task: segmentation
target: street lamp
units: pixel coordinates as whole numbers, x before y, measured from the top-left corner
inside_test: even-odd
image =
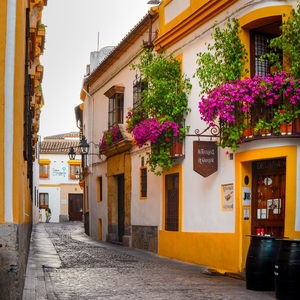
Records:
[[[80,141],[79,147],[80,149],[81,154],[84,155],[88,154],[89,148],[89,144],[88,144],[86,139],[84,135],[83,135],[81,140]]]
[[[160,4],[160,0],[151,0],[147,2],[147,4],[151,4],[158,5]]]
[[[76,154],[75,149],[74,151],[74,147],[70,147],[68,155],[70,160],[75,160]]]

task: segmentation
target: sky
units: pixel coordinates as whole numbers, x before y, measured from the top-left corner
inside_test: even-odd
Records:
[[[45,104],[42,109],[39,134],[43,137],[78,130],[75,123],[74,107],[81,103],[80,96],[80,92],[82,85],[83,77],[86,71],[86,66],[89,62],[90,52],[97,50],[97,37],[99,31],[99,48],[117,45],[121,40],[140,20],[152,6],[147,4],[148,0],[48,0],[48,4],[44,8],[42,18],[42,23],[46,25],[46,40],[44,54],[40,60],[42,65],[44,65],[44,73],[42,86]]]

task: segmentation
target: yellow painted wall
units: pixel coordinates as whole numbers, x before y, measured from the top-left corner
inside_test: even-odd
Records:
[[[161,45],[165,50],[192,32],[200,26],[210,20],[215,16],[231,5],[238,0],[190,0],[190,6],[169,22],[166,25],[165,20],[165,7],[173,0],[164,0],[159,7],[159,34],[157,39],[155,42],[156,50],[160,50],[159,49]]]
[[[239,271],[239,234],[237,233],[215,233],[183,232],[182,229],[183,203],[183,196],[182,192],[183,184],[183,174],[182,165],[175,166],[169,171],[163,174],[163,209],[162,230],[159,231],[158,236],[158,255],[173,258],[192,263],[206,265],[217,269],[222,272],[224,271],[237,272]],[[173,173],[179,173],[179,232],[165,230],[165,176]]]
[[[5,64],[5,56],[6,34],[6,18],[7,4],[7,0],[1,0],[0,3],[0,223],[4,222],[4,146],[3,148],[4,140],[4,86]]]
[[[27,1],[23,0],[21,1],[17,1],[16,22],[15,66],[14,95],[14,149],[13,158],[14,162],[13,183],[13,209],[14,223],[22,223],[31,221],[30,197],[28,188],[27,171],[25,165],[25,161],[23,157],[23,152],[24,120],[24,96],[25,92],[24,88],[25,84],[25,58],[26,38],[25,40],[26,32],[26,13]],[[25,211],[29,216],[24,219],[23,210],[24,204],[25,206]],[[24,196],[25,198],[25,204],[24,202]]]

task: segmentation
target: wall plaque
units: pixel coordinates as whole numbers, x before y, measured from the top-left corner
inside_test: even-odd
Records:
[[[218,159],[217,146],[215,142],[199,141],[194,141],[193,144],[193,170],[198,173],[204,177],[207,177],[212,174],[218,170]]]

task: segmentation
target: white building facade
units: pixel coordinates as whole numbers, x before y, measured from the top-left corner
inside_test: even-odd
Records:
[[[270,214],[270,207],[256,207],[259,200],[257,196],[261,183],[266,187],[273,186],[273,194],[265,196],[274,203],[282,203],[284,209],[279,205],[271,211],[281,219],[281,225],[276,228],[280,234],[293,238],[300,238],[299,152],[300,148],[300,139],[274,136],[249,139],[234,153],[228,148],[217,148],[215,158],[218,162],[215,172],[205,177],[196,172],[194,144],[200,139],[201,142],[217,141],[216,137],[204,137],[197,134],[207,128],[207,124],[200,120],[198,105],[201,95],[198,80],[194,75],[197,68],[197,54],[207,50],[207,43],[212,43],[211,36],[215,22],[222,28],[230,18],[237,18],[241,27],[241,39],[250,55],[254,42],[250,38],[254,33],[267,34],[278,29],[284,17],[284,13],[288,15],[296,5],[296,1],[255,1],[245,0],[231,1],[163,0],[158,8],[152,9],[95,69],[92,73],[85,77],[82,92],[84,133],[89,141],[98,144],[110,125],[109,114],[111,104],[116,99],[123,101],[117,118],[122,134],[122,140],[116,145],[104,151],[102,158],[90,157],[87,163],[84,182],[85,196],[85,208],[89,213],[90,234],[93,238],[121,243],[125,245],[156,252],[160,255],[185,261],[210,266],[222,272],[242,272],[245,267],[246,257],[250,241],[249,234],[255,234],[257,229],[262,229],[272,232],[265,222]],[[182,71],[191,80],[192,88],[188,104],[191,111],[186,117],[185,124],[191,128],[184,141],[184,156],[173,161],[173,168],[159,176],[155,176],[145,164],[145,158],[151,147],[139,149],[125,131],[125,118],[129,109],[133,107],[133,87],[137,79],[136,72],[130,66],[137,61],[143,41],[148,40],[149,30],[159,33],[153,36],[153,42],[157,51],[162,47],[169,53],[174,53],[174,57],[181,57]],[[169,191],[176,195],[176,229],[167,229],[167,212],[169,208]],[[146,180],[146,193],[141,191],[141,181]],[[231,199],[230,204],[226,205],[226,194]],[[175,190],[168,189],[174,182]],[[250,195],[249,201],[245,201],[245,196]],[[281,194],[275,195],[275,191],[281,190]],[[252,57],[249,57],[249,70]]]
[[[79,133],[71,132],[72,133],[63,134],[55,136],[45,137],[41,144],[39,163],[39,204],[40,212],[42,215],[42,221],[46,221],[45,214],[45,209],[50,207],[51,213],[51,217],[50,222],[63,222],[71,220],[82,220],[82,191],[78,183],[78,178],[81,168],[81,156],[77,154],[74,160],[70,160],[68,156],[69,148],[74,147],[76,148],[79,144]]]

